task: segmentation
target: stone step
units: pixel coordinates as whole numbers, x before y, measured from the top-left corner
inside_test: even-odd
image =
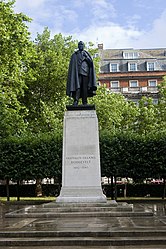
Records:
[[[5,246],[58,246],[103,246],[120,246],[141,245],[139,246],[146,245],[156,245],[156,248],[158,248],[158,245],[165,245],[166,247],[166,237],[153,237],[147,236],[149,237],[129,237],[131,238],[125,237],[118,238],[116,237],[112,238],[104,237],[92,237],[80,237],[60,237],[56,238],[44,237],[39,237],[33,238],[35,237],[23,238],[0,238],[0,246],[3,246],[5,249]]]
[[[105,212],[105,213],[110,212],[132,212],[133,210],[133,206],[129,204],[125,203],[118,205],[115,203],[117,205],[112,204],[112,202],[104,203],[68,203],[65,205],[64,203],[60,203],[52,202],[53,203],[49,203],[38,206],[30,206],[23,209],[17,210],[8,214],[6,214],[6,217],[14,217],[14,216],[18,217],[22,217],[22,214],[25,214],[27,218],[29,213],[35,213],[39,214],[40,217],[42,213],[50,213],[50,215],[60,213],[76,213],[74,212],[81,213],[79,212],[86,213]],[[31,217],[33,216],[28,216]]]
[[[131,211],[133,210],[129,207],[121,208],[123,207],[62,207],[52,208],[48,208],[44,207],[46,208],[31,208],[26,211],[26,212],[31,213],[36,213],[34,212],[40,213],[45,212],[43,213],[50,212],[57,212],[55,213],[62,212],[93,212],[106,212],[110,211],[117,212],[122,212],[120,211],[127,212]]]
[[[134,249],[164,249],[166,248],[165,245],[157,245],[157,248],[156,245],[141,245],[141,248],[140,247],[139,245],[131,245],[126,247],[122,246],[91,246],[60,246],[35,246],[35,248],[30,246],[25,246],[22,248],[27,249],[86,249],[104,249]],[[14,246],[10,247],[6,246],[2,248],[5,249],[21,249],[20,246]]]
[[[44,205],[37,207],[33,206],[31,207],[27,207],[24,209],[17,210],[8,214],[6,214],[6,217],[14,217],[14,216],[18,217],[22,217],[22,214],[25,214],[27,218],[28,216],[28,214],[35,214],[35,213],[39,214],[40,217],[42,213],[47,214],[49,213],[50,215],[55,214],[62,213],[81,213],[81,211],[84,215],[85,211],[87,213],[98,213],[105,212],[103,213],[112,212],[132,212],[133,210],[132,205],[127,205],[111,206],[107,206],[109,205],[99,207],[94,205],[93,206],[83,205],[65,205],[67,206],[61,205],[57,205],[53,204],[55,205],[50,205],[42,206]],[[29,217],[33,217],[31,216],[29,215]]]
[[[88,202],[90,203],[85,202],[79,203],[81,202],[77,202],[69,203],[71,202],[65,203],[59,203],[54,201],[40,205],[43,207],[115,207],[120,206],[122,207],[131,206],[131,205],[125,202],[118,203],[114,200],[110,201],[105,202],[107,203],[96,203]]]
[[[118,237],[142,237],[143,239],[144,235],[146,237],[165,237],[166,239],[166,232],[165,227],[162,231],[162,229],[157,230],[147,229],[142,231],[141,229],[125,230],[126,231],[121,230],[115,231],[106,231],[101,232],[89,231],[76,232],[58,231],[28,231],[30,230],[22,231],[0,231],[0,238],[23,238],[32,237],[30,238],[36,237],[41,238],[48,237],[52,238],[63,237],[74,237],[72,238],[78,237],[82,238],[87,237],[96,238],[94,237],[100,238],[105,237],[109,238]]]
[[[0,248],[6,249],[10,248],[15,249],[21,248],[28,249],[36,249],[40,247],[40,249],[79,249],[90,248],[116,249],[129,248],[133,249],[156,248],[154,249],[166,248],[166,239],[165,218],[156,217],[149,209],[141,205],[134,207],[131,205],[126,204],[115,206],[111,206],[103,203],[98,207],[95,203],[91,204],[79,203],[72,203],[65,205],[52,203],[39,206],[31,206],[6,214],[5,219],[5,229],[0,229]]]
[[[54,202],[45,204],[42,205],[37,207],[35,206],[29,207],[9,213],[6,214],[5,217],[12,218],[72,218],[73,216],[78,218],[79,217],[135,217],[139,216],[142,217],[146,217],[153,216],[153,212],[148,210],[145,211],[143,208],[138,210],[134,210],[132,205],[125,203],[117,204],[110,201],[111,202],[105,203],[65,203],[67,204],[62,203],[58,203]]]
[[[57,212],[46,212],[48,213],[43,212],[41,213],[37,212],[33,213],[23,212],[15,212],[9,213],[4,216],[7,218],[69,218],[74,216],[75,217],[146,217],[153,216],[153,213],[151,212],[136,212],[138,211],[132,212],[122,212],[124,211],[118,212],[114,212],[110,211],[106,212],[102,211],[104,212],[65,212],[55,213]]]

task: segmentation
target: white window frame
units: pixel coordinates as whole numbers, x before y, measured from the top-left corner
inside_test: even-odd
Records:
[[[124,50],[123,54],[123,58],[126,59],[135,59],[139,57],[139,53],[137,52],[132,51],[134,52],[125,52]]]
[[[147,71],[155,71],[155,62],[146,62]],[[152,64],[153,64],[153,67],[149,66]]]
[[[112,81],[110,82],[111,84],[111,88],[119,88],[119,81]],[[114,84],[117,83],[117,86],[113,86],[113,84]]]
[[[99,53],[95,53],[93,56],[93,58],[98,58],[99,57]]]
[[[135,62],[128,62],[128,71],[137,71],[137,63]],[[135,69],[133,70],[131,69],[131,65],[135,65]]]
[[[119,70],[119,64],[117,63],[110,63],[110,72],[118,72]],[[112,70],[112,65],[116,65],[116,70]]]
[[[153,99],[153,104],[158,104],[158,99]]]
[[[130,88],[134,88],[138,87],[138,80],[130,80],[129,83]],[[135,84],[136,82],[136,86],[132,86],[133,81]]]
[[[157,80],[148,80],[148,86],[151,87],[156,87],[157,85]],[[155,82],[155,85],[152,85],[149,83],[154,82]]]

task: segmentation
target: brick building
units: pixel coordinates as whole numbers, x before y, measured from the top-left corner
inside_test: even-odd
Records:
[[[157,87],[163,79],[166,74],[166,48],[160,49],[103,49],[103,43],[98,45],[100,59],[101,57],[100,66],[99,81],[100,85],[105,85],[109,88],[111,92],[120,92],[127,98],[136,102],[143,96],[147,96],[152,97],[155,104],[158,100],[158,89]]]

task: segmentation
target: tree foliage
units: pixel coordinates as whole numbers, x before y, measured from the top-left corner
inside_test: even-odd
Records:
[[[57,34],[52,37],[48,28],[45,28],[42,34],[38,34],[35,40],[35,45],[36,55],[35,60],[32,61],[31,66],[35,77],[34,80],[26,82],[28,87],[24,100],[25,105],[29,111],[28,117],[29,127],[32,132],[55,131],[59,132],[59,130],[62,130],[62,123],[64,112],[68,99],[66,96],[66,86],[68,70],[69,62],[72,54],[78,46],[78,41],[72,40],[72,36],[64,37],[63,38],[62,34]],[[93,44],[89,42],[88,48],[92,55],[97,51],[93,48]]]
[[[127,130],[133,131],[135,128],[136,118],[138,114],[139,111],[136,105],[132,102],[128,102],[124,97],[122,94],[110,93],[108,89],[104,87],[98,87],[97,94],[91,101],[90,103],[94,103],[95,104],[98,117],[99,121],[99,126],[100,130],[104,130],[105,129],[111,131],[114,135],[117,131],[122,132],[129,131]]]
[[[110,177],[111,175],[125,177],[130,177],[134,179],[134,181],[141,181],[146,178],[162,178],[166,176],[166,158],[165,154],[166,144],[166,138],[159,134],[154,137],[135,134],[127,133],[129,134],[118,134],[114,135],[110,132],[106,131],[100,132],[100,136],[101,163],[102,175],[105,176]]]
[[[13,138],[3,140],[3,143],[0,143],[0,155],[1,159],[0,164],[0,178],[3,179],[9,178],[15,180],[22,180],[44,178],[50,177],[49,178],[61,175],[61,169],[62,147],[62,139],[60,135],[54,134],[40,134],[37,135]]]
[[[159,102],[157,106],[157,120],[158,128],[160,131],[160,133],[166,134],[166,75],[163,79],[163,80],[159,86],[158,85],[159,91]]]
[[[42,34],[37,36],[34,46],[36,52],[36,56],[31,64],[31,68],[34,74],[34,80],[27,80],[26,83],[28,87],[25,96],[23,100],[26,107],[29,110],[27,118],[29,125],[29,129],[33,132],[37,133],[38,132],[57,130],[60,129],[62,121],[63,114],[65,107],[65,103],[66,99],[65,94],[65,87],[67,75],[68,62],[70,54],[70,50],[73,45],[70,37],[64,38],[61,34],[55,35],[51,40],[49,30],[46,28]]]
[[[20,99],[24,94],[24,92],[27,87],[25,83],[25,78],[30,78],[31,74],[29,70],[29,62],[30,62],[33,50],[32,43],[29,38],[29,34],[26,22],[31,21],[28,17],[21,13],[16,15],[13,10],[13,5],[15,1],[8,1],[7,3],[4,1],[0,1],[0,32],[1,36],[0,45],[0,105],[0,137],[6,137],[6,136],[19,134],[25,130],[25,125],[24,118],[26,114],[26,108],[21,104]]]

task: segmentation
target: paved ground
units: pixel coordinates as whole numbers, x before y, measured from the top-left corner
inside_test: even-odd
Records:
[[[62,231],[67,233],[70,232],[76,233],[83,232],[88,234],[92,231],[97,233],[98,232],[110,232],[119,233],[119,231],[124,232],[129,231],[127,232],[135,231],[139,232],[150,231],[152,232],[160,230],[161,231],[166,231],[166,204],[160,203],[149,203],[145,204],[141,203],[133,204],[134,213],[143,211],[149,213],[153,212],[154,215],[145,216],[117,217],[81,217],[79,216],[74,218],[70,217],[60,216],[51,218],[41,217],[23,217],[13,218],[15,217],[6,218],[5,215],[7,213],[22,209],[22,214],[28,212],[30,206],[8,205],[0,204],[0,234],[3,232],[12,232],[14,233],[18,231],[21,232],[26,231],[31,232],[35,232],[37,231],[42,232],[46,231],[51,232],[57,231],[60,232]],[[161,249],[166,248],[166,245],[144,246],[138,246],[136,245],[132,246],[129,245],[125,246],[102,246],[103,249],[120,249],[124,248],[133,249],[155,249]],[[84,246],[35,246],[34,249],[84,249]],[[19,249],[23,246],[15,247],[17,246],[10,246],[0,247],[0,248],[9,249]],[[85,248],[94,249],[101,249],[101,246],[95,246],[87,247]],[[24,246],[23,249],[31,249],[29,247]]]
[[[157,245],[153,246],[131,246],[127,245],[129,246],[105,246],[96,247],[86,247],[86,249],[165,249],[166,248],[165,245],[155,246]],[[85,249],[85,247],[75,246],[48,246],[44,247],[40,246],[39,248],[38,246],[36,247],[36,246],[32,248],[34,249]],[[18,247],[6,247],[3,249],[18,249],[22,249],[22,247],[20,248],[20,246]],[[28,247],[23,247],[23,249],[31,249]]]
[[[72,217],[43,218],[4,218],[5,213],[8,213],[17,210],[23,209],[23,212],[27,212],[24,206],[15,205],[0,205],[0,230],[2,231],[29,230],[34,231],[38,230],[43,231],[45,230],[50,231],[72,231],[74,232],[83,231],[117,231],[121,228],[122,229],[140,228],[148,229],[153,227],[154,229],[158,228],[166,230],[166,204],[159,204],[161,203],[153,204],[138,204],[133,204],[135,212],[138,212],[143,210],[146,212],[153,211],[154,215],[153,217],[149,216],[145,217],[88,217],[76,217],[73,221]]]

